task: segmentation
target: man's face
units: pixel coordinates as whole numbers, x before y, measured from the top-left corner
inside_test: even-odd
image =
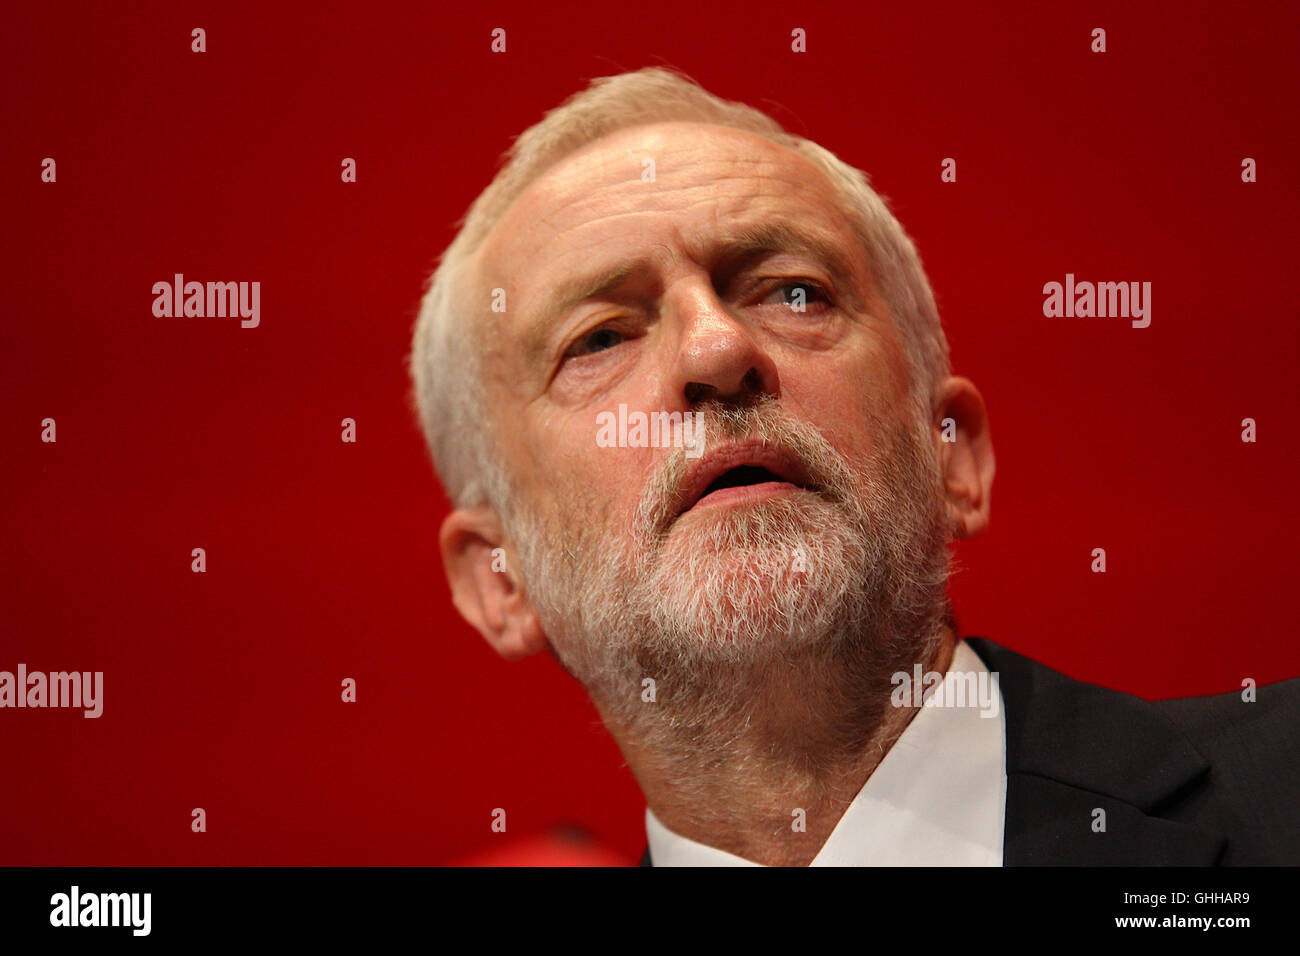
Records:
[[[829,181],[805,159],[754,134],[700,124],[658,124],[610,135],[562,161],[529,187],[492,231],[477,260],[477,287],[486,305],[494,289],[505,289],[507,310],[484,321],[485,373],[499,451],[513,490],[502,515],[518,549],[530,597],[559,656],[591,687],[615,653],[630,660],[748,659],[846,627],[862,628],[871,601],[919,567],[934,564],[941,508],[929,428],[909,405],[911,376],[895,323],[874,287],[861,246]],[[697,459],[678,447],[604,447],[597,441],[600,414],[696,412],[704,423],[705,453]]]

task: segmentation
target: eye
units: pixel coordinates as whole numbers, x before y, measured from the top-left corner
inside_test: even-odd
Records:
[[[564,354],[565,359],[575,358],[611,349],[625,341],[625,336],[616,329],[608,327],[601,327],[586,334],[577,339]]]
[[[772,289],[764,300],[763,304],[784,306],[792,311],[806,311],[811,307],[831,304],[826,290],[818,283],[811,280],[794,279],[784,281]]]

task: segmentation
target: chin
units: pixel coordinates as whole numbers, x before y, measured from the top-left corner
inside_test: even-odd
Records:
[[[698,650],[714,649],[722,652],[795,647],[819,640],[831,627],[846,597],[843,577],[837,581],[825,566],[821,575],[795,569],[789,548],[735,548],[726,551],[694,550],[681,561],[664,560],[646,585],[649,610],[658,632]]]
[[[860,580],[866,557],[862,540],[843,508],[813,493],[800,491],[756,501],[711,506],[686,512],[672,524],[659,546],[630,577],[636,582],[629,597],[638,619],[650,621],[651,643],[676,655],[755,662],[776,651],[820,644],[843,623],[853,581]]]
[[[673,524],[666,539],[667,545],[721,552],[737,550],[759,552],[780,551],[792,556],[797,548],[807,549],[811,542],[822,537],[832,528],[844,528],[846,516],[840,509],[813,492],[800,490],[790,493],[717,505],[698,506],[681,515]]]

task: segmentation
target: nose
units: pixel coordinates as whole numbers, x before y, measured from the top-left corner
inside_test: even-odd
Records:
[[[665,304],[673,315],[681,336],[673,373],[672,390],[691,406],[707,401],[750,405],[765,395],[777,396],[779,386],[775,363],[756,337],[756,329],[731,314],[706,279],[681,284]]]

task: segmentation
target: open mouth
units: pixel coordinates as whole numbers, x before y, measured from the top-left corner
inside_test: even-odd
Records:
[[[809,480],[806,469],[798,457],[787,451],[758,444],[746,444],[720,449],[701,460],[687,477],[679,515],[702,506],[750,501],[799,490],[818,490]]]
[[[775,483],[795,486],[763,466],[744,465],[729,470],[710,483],[698,500],[702,501],[715,492],[726,489],[754,487]]]

